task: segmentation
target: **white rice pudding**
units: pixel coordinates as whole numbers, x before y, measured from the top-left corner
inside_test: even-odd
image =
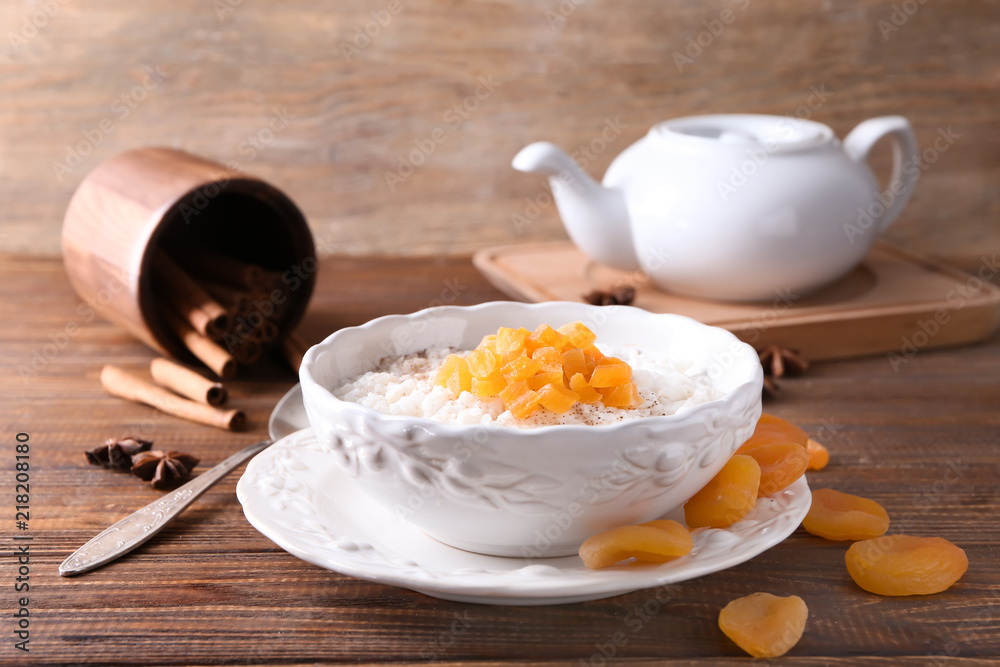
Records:
[[[704,368],[697,368],[689,362],[675,359],[660,351],[636,346],[598,345],[603,354],[622,359],[632,367],[634,380],[644,403],[635,409],[606,408],[602,403],[590,404],[578,403],[565,413],[557,414],[540,407],[528,419],[519,419],[506,409],[501,398],[478,398],[465,391],[456,399],[452,399],[447,389],[434,383],[437,371],[449,354],[467,355],[472,350],[458,351],[451,348],[431,349],[419,353],[383,359],[375,370],[368,372],[333,390],[336,398],[363,405],[385,414],[428,418],[451,425],[495,424],[514,427],[531,427],[568,424],[603,425],[655,416],[671,415],[700,404],[721,398],[723,394],[712,383]]]

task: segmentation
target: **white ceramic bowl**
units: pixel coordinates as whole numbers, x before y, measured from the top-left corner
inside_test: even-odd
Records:
[[[361,326],[341,329],[307,352],[299,372],[308,419],[323,446],[372,498],[446,544],[477,553],[532,558],[573,554],[587,537],[616,526],[655,519],[680,506],[714,476],[736,448],[749,437],[761,412],[762,369],[755,351],[726,330],[708,326],[682,316],[653,314],[632,307],[598,307],[566,302],[533,303],[493,302],[470,307],[438,307],[407,315],[384,316]],[[534,328],[543,323],[557,326],[580,319],[597,334],[597,344],[636,344],[666,351],[674,358],[688,359],[708,373],[724,397],[671,415],[598,426],[567,425],[532,428],[445,425],[430,419],[388,415],[335,397],[331,390],[375,366],[383,358],[439,347],[474,348],[486,333],[495,333],[499,326]]]

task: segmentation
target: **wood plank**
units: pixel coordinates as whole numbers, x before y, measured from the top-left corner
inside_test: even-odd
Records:
[[[77,578],[59,578],[57,564],[93,534],[159,495],[133,478],[88,466],[81,452],[109,436],[141,431],[158,443],[201,456],[204,468],[263,435],[270,407],[295,379],[277,362],[231,384],[232,403],[248,411],[250,430],[235,434],[190,424],[103,395],[96,377],[102,363],[136,367],[147,364],[153,353],[104,321],[82,317],[58,260],[0,258],[0,424],[9,444],[18,431],[31,436],[31,529],[24,533],[5,523],[2,537],[9,546],[15,533],[31,535],[31,665],[142,665],[406,663],[440,660],[447,664],[598,664],[614,648],[614,659],[652,665],[669,658],[688,665],[742,663],[741,652],[717,631],[717,612],[729,599],[759,590],[803,596],[811,608],[806,634],[785,661],[808,665],[931,665],[953,653],[960,665],[988,664],[1000,651],[1000,572],[997,568],[1000,456],[996,446],[1000,423],[1000,337],[975,347],[922,352],[896,370],[879,358],[816,364],[807,375],[782,382],[782,394],[765,408],[798,423],[829,446],[833,457],[827,470],[810,474],[810,484],[862,494],[884,504],[895,522],[892,531],[947,537],[967,550],[971,567],[960,583],[945,593],[923,598],[879,598],[854,587],[843,566],[844,545],[826,542],[799,530],[779,546],[738,567],[661,590],[647,590],[588,603],[547,607],[498,607],[452,603],[322,570],[283,552],[248,525],[235,498],[236,475],[221,482],[154,540],[116,563]],[[465,259],[328,257],[321,265],[317,290],[300,331],[311,340],[382,314],[412,311],[444,298],[467,305],[501,297]],[[21,379],[17,371],[38,352],[45,362],[36,375]],[[26,664],[8,641],[0,651],[0,664]],[[8,555],[3,571],[9,585],[14,563]],[[78,324],[63,346],[58,343],[71,322]],[[12,486],[9,458],[2,478]],[[9,602],[2,628],[11,631]]]
[[[58,1],[51,17],[35,2],[9,2],[0,7],[0,151],[1,247],[9,252],[58,253],[60,224],[70,195],[87,171],[108,157],[137,146],[167,145],[240,166],[285,190],[304,210],[317,236],[327,238],[338,253],[413,254],[467,254],[492,245],[566,239],[554,209],[546,206],[526,230],[515,229],[510,216],[523,213],[546,188],[541,179],[511,170],[510,160],[521,146],[545,138],[571,149],[589,144],[611,118],[626,127],[586,168],[600,177],[613,157],[658,121],[683,115],[727,111],[790,114],[801,108],[842,136],[867,117],[901,113],[911,119],[921,146],[929,148],[948,127],[960,137],[928,166],[906,211],[887,236],[911,251],[967,264],[999,247],[1000,118],[1000,28],[993,3],[970,0],[923,4],[894,31],[893,4],[874,0],[837,0],[819,4],[781,0],[769,3],[627,0],[611,9],[600,3],[512,0],[400,2],[402,8],[350,61],[341,50],[389,2],[353,0],[322,7],[300,0],[271,5],[233,0],[132,3],[104,0],[83,5]],[[404,182],[391,189],[384,178],[441,127],[445,137]],[[729,6],[736,16],[716,38],[704,31]],[[486,100],[474,99],[479,76],[501,82]],[[446,115],[471,96],[469,117]],[[280,114],[288,120],[272,137],[267,123]],[[879,146],[875,164],[884,174],[889,151]],[[54,165],[86,151],[66,174]],[[690,48],[695,57],[689,65],[674,60]],[[163,73],[149,80],[146,67]]]

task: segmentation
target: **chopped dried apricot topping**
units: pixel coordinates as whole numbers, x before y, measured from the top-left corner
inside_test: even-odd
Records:
[[[524,381],[515,381],[507,385],[499,394],[507,407],[517,418],[526,418],[535,410],[539,403],[539,397],[538,393],[530,389]]]
[[[809,457],[807,470],[822,470],[828,464],[830,456],[829,452],[826,447],[817,441],[810,438],[807,442],[807,452]]]
[[[596,363],[596,364],[589,381],[592,386],[596,388],[605,388],[623,386],[631,380],[631,368],[628,364],[621,360],[613,357],[605,357]]]
[[[848,540],[865,540],[883,535],[889,527],[890,521],[888,514],[880,504],[872,500],[830,489],[817,489],[812,492],[812,504],[801,525],[807,532],[829,540],[843,541]]]
[[[576,348],[572,348],[562,352],[562,365],[565,377],[570,378],[576,374],[581,374],[588,382],[595,365],[588,365],[586,356],[583,350]]]
[[[968,568],[968,560],[965,551],[944,538],[936,537],[919,537],[904,535],[890,535],[856,542],[848,549],[845,558],[848,571],[853,580],[863,589],[876,594],[888,596],[926,595],[942,592],[958,581]]]
[[[628,383],[619,386],[598,388],[597,391],[603,396],[602,401],[606,407],[612,407],[624,409],[630,409],[638,407],[642,405],[643,401],[634,382],[628,380]]]
[[[506,380],[497,372],[485,378],[480,378],[473,376],[471,387],[472,394],[477,397],[484,398],[489,398],[497,396],[506,386]]]
[[[671,520],[655,520],[643,524],[619,527],[594,536],[586,540],[580,548],[579,554],[586,566],[592,569],[604,568],[631,558],[642,563],[663,563],[688,554],[693,549],[693,541],[689,532],[683,525]]]
[[[472,377],[468,370],[467,366],[463,363],[459,364],[455,372],[447,381],[447,386],[451,395],[458,395],[465,391],[471,391],[471,387]]]
[[[808,615],[808,607],[799,596],[778,597],[768,593],[756,593],[733,600],[722,609],[719,615],[719,626],[723,633],[747,653],[757,658],[773,658],[783,655],[797,644],[803,634]]]
[[[569,342],[564,334],[557,331],[550,326],[543,324],[536,328],[525,340],[525,346],[529,353],[533,353],[537,349],[543,347],[551,347],[561,352]]]
[[[586,348],[594,344],[597,336],[592,331],[580,322],[577,321],[561,326],[557,331],[565,336],[568,340],[568,344],[578,348]]]
[[[487,347],[483,347],[472,352],[465,357],[466,362],[471,373],[475,377],[480,378],[484,378],[488,377],[498,370],[500,365],[499,360],[495,352]]]
[[[500,397],[509,411],[519,418],[527,418],[540,406],[553,412],[564,413],[578,403],[595,403],[601,400],[605,406],[628,409],[642,405],[643,401],[632,378],[632,369],[625,361],[611,357],[605,357],[594,344],[597,335],[580,322],[574,322],[555,329],[547,325],[541,325],[531,332],[524,328],[500,327],[496,334],[485,335],[476,349],[464,357],[449,355],[437,373],[434,383],[448,389],[452,398],[457,398],[461,392],[467,391],[480,398]]]
[[[525,350],[525,340],[530,334],[527,329],[522,328],[518,329],[514,329],[505,327],[500,327],[496,335],[495,350],[498,355],[506,361],[518,356]]]
[[[563,363],[562,356],[559,350],[554,347],[548,346],[537,348],[531,354],[531,359],[541,364],[541,372],[557,372],[561,375],[563,371]]]
[[[436,379],[436,383],[446,387],[453,396],[457,396],[463,391],[471,391],[472,377],[465,359],[453,354],[447,357],[438,372]]]
[[[537,391],[546,385],[555,385],[561,388],[565,386],[563,374],[560,370],[556,372],[540,372],[528,378],[527,382],[530,388]]]
[[[522,355],[515,358],[501,367],[500,371],[504,378],[510,383],[526,380],[541,370],[542,366],[540,362],[536,361],[525,355]]]
[[[578,395],[574,392],[561,386],[561,381],[559,386],[548,384],[538,390],[539,402],[542,406],[551,411],[560,414],[566,412],[578,402]]]
[[[714,528],[726,528],[740,520],[755,507],[761,472],[758,463],[751,457],[737,454],[732,457],[714,478],[684,505],[685,520],[689,528],[709,527]]]
[[[577,394],[580,402],[588,404],[594,403],[602,399],[602,395],[590,385],[582,374],[576,373],[569,379],[569,388]]]
[[[455,371],[457,367],[457,362],[462,359],[455,354],[450,354],[441,365],[437,373],[435,381],[437,385],[446,386],[448,380]]]

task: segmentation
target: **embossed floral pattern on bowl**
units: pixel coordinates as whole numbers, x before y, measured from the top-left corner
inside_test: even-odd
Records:
[[[534,558],[572,554],[588,536],[617,525],[652,520],[678,507],[713,477],[737,447],[750,435],[761,411],[762,370],[755,351],[728,332],[681,316],[654,314],[633,307],[600,307],[564,302],[533,304],[494,302],[476,306],[432,308],[409,315],[388,316],[336,332],[306,354],[300,372],[306,410],[321,447],[375,501],[446,544],[477,553]],[[597,426],[565,425],[521,429],[494,425],[451,426],[423,418],[389,415],[335,398],[331,389],[377,365],[380,359],[438,347],[471,348],[500,326],[534,328],[543,323],[556,325],[581,320],[598,335],[598,344],[635,344],[660,349],[687,360],[709,375],[724,397],[670,415]]]

